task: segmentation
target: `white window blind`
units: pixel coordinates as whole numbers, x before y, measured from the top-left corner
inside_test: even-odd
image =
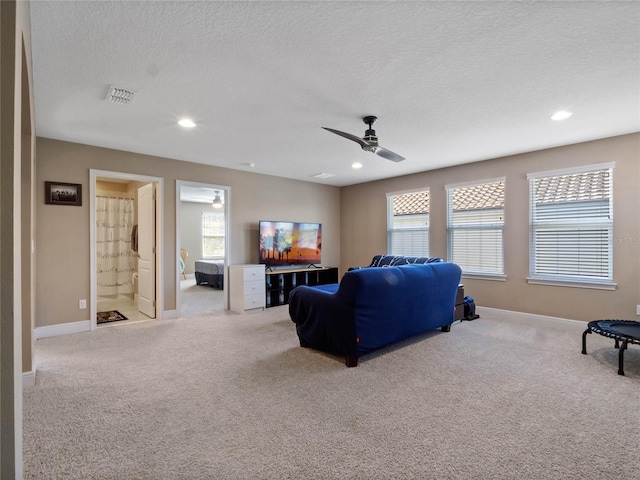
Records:
[[[429,256],[429,189],[421,191],[397,194],[389,194],[387,198],[388,218],[388,253],[392,255],[423,256]]]
[[[530,276],[535,279],[564,280],[575,282],[612,282],[612,246],[613,226],[612,203],[612,167],[608,166],[606,168],[586,169],[571,172],[532,174],[528,176],[530,184]]]
[[[472,274],[499,275],[504,274],[503,236],[504,228],[504,178],[471,185],[447,186],[447,224],[448,246],[448,260],[461,266],[464,273]]]
[[[202,244],[203,258],[222,258],[225,254],[224,250],[225,244],[225,217],[223,212],[202,212]]]

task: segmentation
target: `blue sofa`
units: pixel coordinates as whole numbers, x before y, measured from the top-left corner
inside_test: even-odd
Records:
[[[454,310],[456,294],[461,275],[461,268],[454,263],[436,262],[423,264],[408,264],[394,267],[357,269],[345,273],[340,283],[313,287],[299,286],[292,291],[289,300],[289,315],[295,324],[301,346],[313,348],[345,357],[347,366],[357,366],[359,356],[422,333],[439,328],[448,332],[454,320]]]

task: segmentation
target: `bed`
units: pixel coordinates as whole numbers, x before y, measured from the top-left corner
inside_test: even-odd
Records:
[[[206,284],[214,288],[223,289],[224,281],[223,282],[224,272],[224,261],[220,260],[197,260],[195,263],[195,277],[197,285],[201,285]]]

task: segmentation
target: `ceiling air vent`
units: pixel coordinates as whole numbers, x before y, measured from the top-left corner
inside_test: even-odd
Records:
[[[111,85],[105,97],[105,100],[117,104],[122,105],[126,105],[130,103],[135,93],[134,91],[118,87]]]
[[[311,177],[320,179],[324,179],[329,178],[335,176],[334,174],[326,173],[316,173],[318,174],[311,175]]]

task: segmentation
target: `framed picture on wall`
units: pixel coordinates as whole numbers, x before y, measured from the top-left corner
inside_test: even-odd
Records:
[[[45,181],[45,204],[81,206],[82,204],[82,185],[80,184],[59,182]]]

